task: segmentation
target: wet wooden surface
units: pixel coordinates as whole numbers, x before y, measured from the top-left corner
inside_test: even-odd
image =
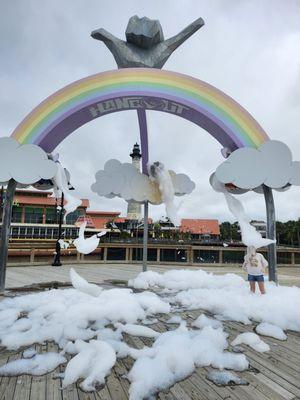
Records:
[[[249,370],[235,373],[250,384],[246,386],[231,386],[219,387],[205,377],[212,368],[197,368],[193,374],[184,380],[177,383],[168,390],[159,393],[155,398],[163,400],[218,400],[222,399],[243,400],[293,400],[300,399],[300,333],[288,331],[288,341],[280,341],[272,338],[264,337],[261,338],[270,345],[271,351],[259,354],[248,346],[241,346],[250,364]],[[38,377],[24,375],[16,377],[0,377],[0,400],[116,400],[128,399],[129,381],[125,378],[133,364],[133,360],[129,357],[118,360],[107,379],[106,384],[101,390],[91,393],[84,393],[76,383],[61,391],[61,379],[56,376],[66,368],[64,364],[46,375]],[[8,269],[8,275],[11,286],[21,286],[35,282],[57,280],[64,281],[68,280],[69,266],[64,268],[42,267],[32,267]],[[136,276],[140,266],[135,265],[133,269],[128,265],[110,266],[89,266],[85,265],[80,267],[76,266],[76,270],[88,280],[99,283],[106,279],[127,279],[132,276]],[[223,322],[224,328],[229,335],[228,340],[229,344],[239,333],[253,330],[254,325],[245,325],[234,322]],[[0,353],[0,365],[21,357],[25,348],[17,352],[1,348]],[[146,345],[151,345],[153,339],[136,337],[125,335],[125,340],[131,347],[140,348]],[[158,322],[150,326],[156,330],[162,332],[173,329],[178,325],[165,324],[171,315],[161,315]],[[189,324],[201,314],[202,310],[175,312]],[[40,354],[49,351],[60,351],[55,343],[47,343],[43,345],[35,345],[36,349]],[[161,272],[171,267],[160,266],[153,269]]]
[[[262,337],[270,345],[271,351],[264,353],[259,353],[246,346],[242,346],[250,364],[249,370],[235,373],[246,380],[250,384],[246,386],[231,386],[219,387],[207,379],[206,375],[213,368],[197,368],[191,376],[177,383],[168,390],[160,393],[155,397],[162,400],[194,400],[198,399],[209,400],[231,399],[236,400],[285,400],[300,399],[300,334],[295,332],[288,332],[288,341],[279,341],[272,338]],[[128,399],[129,382],[125,377],[133,364],[133,360],[128,357],[118,361],[107,378],[106,385],[99,391],[92,393],[85,393],[79,388],[78,384],[74,384],[61,391],[61,379],[57,378],[57,374],[64,371],[66,365],[61,365],[55,370],[43,376],[33,376],[24,375],[17,377],[0,377],[0,399],[11,400],[120,400]],[[237,334],[254,329],[252,327],[233,322],[224,322],[224,329],[229,335],[228,341],[233,340]],[[125,340],[131,347],[140,348],[146,345],[151,345],[152,340],[148,338],[141,338],[126,335]],[[2,349],[0,353],[0,365],[12,360],[21,358],[24,350],[15,352]],[[160,317],[158,322],[150,327],[161,332],[174,329],[174,325],[164,323],[170,316],[166,315]],[[53,343],[48,343],[44,345],[36,345],[36,350],[40,353],[51,351],[58,351],[57,345]],[[176,313],[189,322],[193,320],[200,314],[201,310]]]

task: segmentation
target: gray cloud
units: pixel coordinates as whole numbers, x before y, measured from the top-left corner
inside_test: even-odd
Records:
[[[57,167],[55,163],[48,159],[47,155],[39,146],[33,145],[21,145],[13,139],[8,137],[2,137],[0,140],[0,182],[6,182],[12,178],[18,182],[25,185],[32,184],[40,180],[41,178],[46,179],[51,179],[55,175]]]
[[[292,162],[292,153],[287,145],[279,141],[270,140],[261,145],[258,149],[248,148],[242,148],[235,151],[216,169],[216,176],[219,181],[225,183],[232,183],[243,189],[254,189],[264,184],[275,189],[279,189],[289,184],[300,186],[300,162]]]
[[[103,170],[99,170],[95,175],[96,181],[91,186],[91,190],[100,196],[104,196],[108,198],[120,197],[126,200],[134,200],[140,202],[148,201],[153,204],[161,204],[162,202],[161,195],[157,184],[151,181],[148,176],[143,174],[134,166],[128,163],[122,163],[114,158],[106,162]],[[191,193],[194,189],[195,185],[187,175],[181,173],[177,175],[174,171],[170,171],[171,178],[174,186],[175,195],[180,196]]]

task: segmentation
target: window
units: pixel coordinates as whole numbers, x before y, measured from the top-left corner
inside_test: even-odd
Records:
[[[20,227],[19,232],[19,237],[21,238],[25,238],[26,236],[26,228],[24,227]]]
[[[223,251],[223,262],[226,263],[232,263],[243,264],[244,260],[245,252],[243,251]]]
[[[33,234],[33,228],[31,227],[27,227],[26,230],[26,237],[28,238],[32,238]]]
[[[40,228],[33,228],[33,238],[39,238],[40,234]]]
[[[69,225],[74,225],[77,220],[79,217],[84,215],[84,210],[80,209],[82,210],[78,209],[80,210],[75,210],[75,211],[67,215],[66,219],[66,223]]]
[[[125,260],[126,256],[126,249],[124,248],[108,248],[107,251],[107,260]]]
[[[52,239],[53,231],[53,229],[51,228],[46,228],[46,238],[48,239]]]
[[[74,238],[77,238],[79,233],[79,229],[72,229],[72,236],[70,237]]]
[[[25,207],[25,223],[42,223],[43,221],[43,208],[31,207]]]
[[[11,232],[11,236],[15,238],[18,238],[19,236],[19,227],[12,227]]]
[[[39,238],[45,238],[46,234],[46,228],[40,228]]]
[[[216,250],[194,250],[194,262],[203,263],[219,263],[219,252]]]
[[[160,261],[165,262],[175,262],[176,260],[176,250],[174,249],[161,249],[160,254]]]
[[[133,248],[132,256],[132,260],[135,261],[141,261],[143,258],[143,248]],[[157,261],[157,249],[149,248],[147,253],[147,257],[148,261]]]
[[[54,207],[50,208],[46,208],[46,224],[57,224],[59,221],[59,211]]]
[[[21,207],[13,206],[12,211],[12,217],[11,222],[21,222],[22,216],[22,209]]]

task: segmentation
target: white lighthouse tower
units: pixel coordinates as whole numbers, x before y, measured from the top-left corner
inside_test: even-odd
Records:
[[[128,201],[127,214],[127,219],[130,220],[141,220],[142,217],[141,212],[141,204],[134,201]],[[140,161],[142,156],[140,152],[140,148],[138,144],[136,143],[133,147],[132,154],[131,152],[130,156],[132,159],[132,163],[140,172]]]

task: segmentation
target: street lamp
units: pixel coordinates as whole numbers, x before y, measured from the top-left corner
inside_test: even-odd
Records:
[[[60,260],[61,250],[60,239],[61,241],[62,231],[63,214],[64,200],[64,194],[62,191],[61,200],[60,210],[59,217],[59,223],[58,234],[58,238],[56,242],[56,249],[54,259],[52,265],[53,266],[60,266],[62,265]]]

